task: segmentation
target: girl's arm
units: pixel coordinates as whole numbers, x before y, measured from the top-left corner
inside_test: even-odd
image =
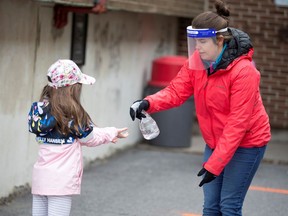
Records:
[[[105,144],[111,142],[116,143],[119,137],[120,138],[125,138],[129,135],[127,131],[129,129],[125,128],[121,128],[121,129],[113,127],[104,127],[106,128],[93,127],[93,129],[91,133],[89,135],[84,138],[79,139],[80,143],[85,146],[92,147],[99,146],[97,145]]]

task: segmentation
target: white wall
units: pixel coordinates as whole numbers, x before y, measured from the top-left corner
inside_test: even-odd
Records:
[[[0,24],[1,28],[0,41],[0,77],[1,81],[0,100],[0,138],[0,168],[1,172],[0,183],[0,198],[7,196],[12,193],[14,187],[30,183],[32,166],[37,156],[37,144],[34,140],[33,134],[29,134],[27,127],[27,116],[31,103],[37,100],[43,87],[46,83],[46,73],[49,66],[59,58],[69,58],[70,54],[71,34],[71,14],[69,14],[69,23],[64,29],[55,29],[53,25],[53,8],[39,5],[30,0],[1,0],[0,5]],[[96,124],[101,127],[109,126],[124,127],[129,127],[130,137],[115,144],[102,145],[96,148],[83,148],[85,161],[88,162],[95,159],[108,157],[116,151],[138,143],[141,138],[138,128],[137,122],[132,122],[129,116],[129,107],[133,101],[142,97],[143,89],[150,77],[151,63],[154,58],[165,55],[176,54],[176,36],[177,22],[176,18],[157,15],[110,11],[100,15],[90,14],[86,50],[86,64],[81,68],[83,72],[93,76],[97,79],[96,84],[92,86],[83,86],[83,104]]]

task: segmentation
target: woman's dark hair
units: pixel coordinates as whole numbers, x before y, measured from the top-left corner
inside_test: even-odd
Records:
[[[230,10],[229,9],[227,5],[221,0],[216,0],[214,4],[216,9],[216,12],[209,11],[201,13],[192,20],[192,27],[198,29],[213,28],[211,29],[219,30],[228,27],[229,23]],[[229,36],[231,35],[227,32],[223,32],[221,33],[217,33],[217,35],[223,35],[225,39],[225,36]]]

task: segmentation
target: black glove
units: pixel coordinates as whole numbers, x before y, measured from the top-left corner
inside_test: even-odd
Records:
[[[202,180],[199,185],[200,188],[203,184],[208,183],[212,181],[216,178],[216,176],[208,171],[204,168],[202,168],[197,175],[198,176],[203,176],[201,175],[205,174],[204,178]]]
[[[138,100],[134,102],[130,108],[130,115],[133,121],[135,120],[135,117],[141,120],[141,119],[146,117],[142,112],[143,110],[147,111],[149,108],[149,102],[146,100]]]

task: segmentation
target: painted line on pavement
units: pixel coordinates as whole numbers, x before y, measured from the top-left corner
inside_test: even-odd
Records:
[[[257,191],[266,192],[281,194],[283,194],[288,195],[288,190],[276,188],[263,187],[257,186],[251,186],[250,185],[249,190]],[[187,213],[182,213],[181,216],[201,216],[201,214]]]
[[[250,185],[249,190],[259,191],[266,192],[275,193],[288,195],[288,190],[275,188],[262,187],[258,186],[251,186]]]
[[[251,186],[250,185],[249,190],[257,191],[266,192],[281,194],[283,194],[288,195],[288,190],[276,188],[263,187],[257,186]],[[182,213],[181,216],[201,216],[200,214],[188,213]]]
[[[202,216],[200,214],[196,214],[188,213],[184,213],[180,216]]]

